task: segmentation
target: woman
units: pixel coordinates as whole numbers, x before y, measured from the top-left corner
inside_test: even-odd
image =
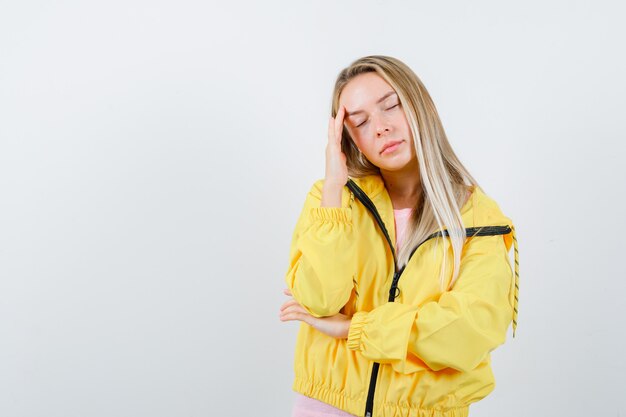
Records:
[[[453,152],[429,94],[417,76],[402,61],[386,56],[367,56],[356,61],[339,73],[334,89],[328,135],[325,178],[312,185],[293,235],[285,294],[292,297],[281,308],[281,321],[301,320],[296,347],[294,389],[299,395],[294,408],[293,416],[421,416],[455,417],[468,415],[469,405],[485,397],[495,387],[490,365],[490,352],[505,341],[507,330],[512,321],[515,333],[517,310],[517,246],[512,223],[478,185]],[[515,275],[511,268],[508,252],[515,242]]]

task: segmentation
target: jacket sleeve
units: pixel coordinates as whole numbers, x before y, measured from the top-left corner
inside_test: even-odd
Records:
[[[512,319],[513,308],[511,302],[513,277],[508,252],[510,244],[501,236],[472,237],[467,241],[462,255],[458,278],[452,289],[443,293],[437,301],[431,301],[419,306],[406,305],[394,302],[385,304],[369,312],[358,312],[353,316],[348,337],[348,347],[377,362],[390,363],[397,372],[410,373],[428,369],[436,371],[448,368],[466,372],[479,365],[492,350],[505,341],[507,329]]]
[[[350,194],[346,186],[342,192],[342,207],[320,207],[323,184],[323,180],[318,180],[312,187],[306,198],[304,206],[296,225],[292,239],[289,258],[289,267],[285,278],[287,285],[293,296],[312,316],[319,317],[334,315],[347,303],[352,292],[354,276],[356,272],[355,240],[352,222],[352,212]]]

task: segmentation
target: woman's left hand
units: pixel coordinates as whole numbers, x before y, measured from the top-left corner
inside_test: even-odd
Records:
[[[347,338],[351,321],[349,316],[339,313],[332,316],[318,318],[310,315],[293,297],[282,305],[280,309],[280,321],[287,321],[298,320],[308,324],[320,331],[330,336],[337,338]],[[286,289],[282,292],[286,295],[292,296],[291,290]]]

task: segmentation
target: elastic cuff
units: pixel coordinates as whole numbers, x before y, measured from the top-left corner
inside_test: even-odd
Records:
[[[327,207],[312,207],[310,213],[311,217],[316,220],[342,222],[346,223],[351,224],[351,208]]]
[[[347,343],[347,347],[352,350],[361,350],[361,337],[363,328],[365,324],[368,313],[366,312],[356,312],[353,316],[350,324]]]

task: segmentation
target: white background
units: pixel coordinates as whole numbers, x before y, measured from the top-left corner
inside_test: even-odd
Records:
[[[324,152],[333,81],[340,69],[362,55],[381,54],[401,58],[418,74],[431,93],[455,151],[487,192],[516,224],[519,239],[521,288],[518,335],[493,352],[496,391],[472,407],[471,416],[626,416],[624,222],[626,73],[624,7],[620,1],[539,1],[509,2],[294,1],[232,2],[128,0],[100,2],[56,1],[0,1],[0,417],[289,416],[292,403],[292,360],[297,324],[278,321],[292,231],[311,183],[324,175]]]

